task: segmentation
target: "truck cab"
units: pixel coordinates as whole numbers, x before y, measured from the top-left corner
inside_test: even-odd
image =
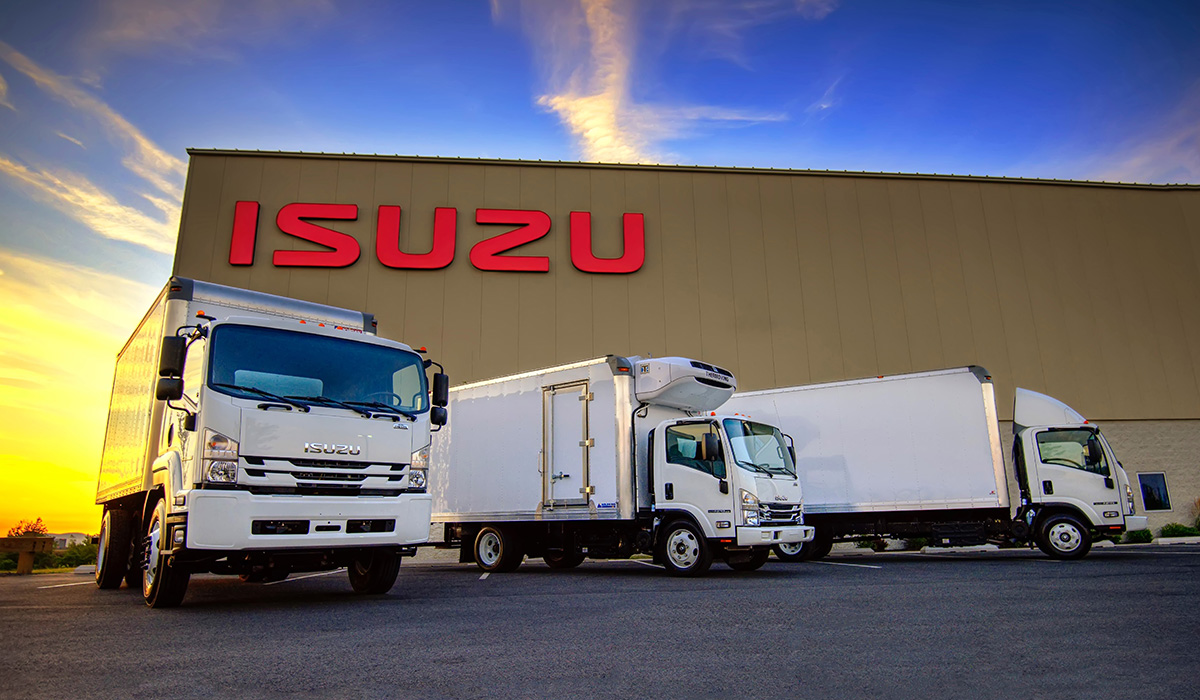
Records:
[[[1014,409],[1014,465],[1021,498],[1017,519],[1025,523],[1038,546],[1048,555],[1058,558],[1077,558],[1086,555],[1095,536],[1114,534],[1147,528],[1147,517],[1135,515],[1133,490],[1128,476],[1098,427],[1088,422],[1081,414],[1057,399],[1033,391],[1017,388]]]

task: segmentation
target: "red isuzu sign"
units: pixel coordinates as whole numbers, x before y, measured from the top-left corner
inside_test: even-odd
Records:
[[[358,205],[350,204],[292,203],[281,208],[275,218],[279,231],[329,249],[303,251],[279,250],[273,251],[272,264],[278,267],[348,267],[360,258],[360,245],[353,236],[316,224],[311,221],[353,221],[358,219]],[[551,219],[545,212],[534,210],[476,209],[476,224],[516,227],[478,243],[471,248],[469,258],[475,268],[488,271],[545,272],[549,271],[549,258],[544,256],[502,255],[546,236],[551,229]],[[440,207],[435,209],[432,247],[428,253],[410,253],[399,249],[401,206],[382,205],[378,207],[376,255],[381,264],[398,269],[439,269],[450,266],[455,256],[458,211],[454,208]],[[626,274],[640,270],[645,260],[644,216],[639,213],[624,213],[623,218],[623,252],[620,258],[598,258],[593,254],[591,216],[590,212],[571,212],[569,222],[572,265],[585,273]],[[229,258],[230,265],[252,265],[254,261],[260,205],[255,201],[236,202]]]

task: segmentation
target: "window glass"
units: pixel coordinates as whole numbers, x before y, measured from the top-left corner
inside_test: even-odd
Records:
[[[1099,438],[1093,431],[1082,429],[1065,429],[1039,432],[1036,437],[1039,453],[1039,458],[1042,463],[1069,467],[1109,477],[1109,467]]]
[[[706,434],[719,435],[714,425],[708,422],[670,426],[666,430],[666,458],[668,463],[686,466],[724,479],[726,473],[724,457],[718,442],[718,453],[715,460],[703,460],[703,441]]]
[[[730,442],[732,455],[735,464],[750,471],[775,475],[795,476],[795,469],[781,432],[775,427],[751,421],[732,419],[724,419],[724,425]]]
[[[185,363],[182,377],[184,389],[184,396],[191,401],[193,405],[199,405],[199,395],[202,384],[204,357],[206,342],[203,338],[199,338],[189,343],[185,357]]]
[[[1164,473],[1139,473],[1138,477],[1142,493],[1144,510],[1149,511],[1171,510],[1171,505]]]

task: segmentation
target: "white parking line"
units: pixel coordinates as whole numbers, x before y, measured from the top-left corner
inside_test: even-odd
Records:
[[[485,572],[480,576],[479,580],[484,580],[488,578],[490,572]]]
[[[833,562],[816,560],[818,561],[811,561],[810,563],[829,565],[863,568],[876,569],[881,569],[884,567],[872,565],[857,564],[838,562]]]
[[[661,565],[655,564],[651,562],[640,560],[635,559],[631,559],[626,561],[628,561],[650,567],[662,569],[665,568]]]
[[[94,581],[88,580],[90,581],[77,582],[61,584],[43,586],[39,586],[38,589],[47,589],[63,587],[83,585],[92,584],[94,585]]]
[[[345,571],[345,568],[341,568],[331,571],[313,573],[301,576],[290,577],[281,581],[275,581],[266,583],[262,585],[274,585],[310,578],[335,574]]]

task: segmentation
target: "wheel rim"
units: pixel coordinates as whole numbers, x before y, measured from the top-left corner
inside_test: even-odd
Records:
[[[699,559],[700,549],[697,537],[689,530],[680,528],[671,533],[668,539],[667,546],[668,557],[673,565],[680,569],[688,569],[695,565]]]
[[[1082,543],[1082,533],[1074,524],[1065,522],[1060,522],[1053,525],[1050,529],[1048,538],[1052,546],[1057,550],[1061,552],[1071,552],[1078,548]]]
[[[147,550],[147,562],[145,571],[143,588],[145,593],[149,592],[153,586],[160,563],[161,541],[161,521],[155,512],[148,533],[149,542]]]
[[[98,538],[96,571],[98,577],[104,566],[107,534],[108,524],[110,516],[107,512],[102,520],[102,524]]]
[[[782,543],[778,545],[780,551],[787,555],[793,556],[799,554],[803,548],[803,543]]]
[[[501,542],[499,536],[493,532],[486,532],[480,539],[477,554],[477,558],[481,564],[487,567],[493,566],[499,561],[501,553]]]

